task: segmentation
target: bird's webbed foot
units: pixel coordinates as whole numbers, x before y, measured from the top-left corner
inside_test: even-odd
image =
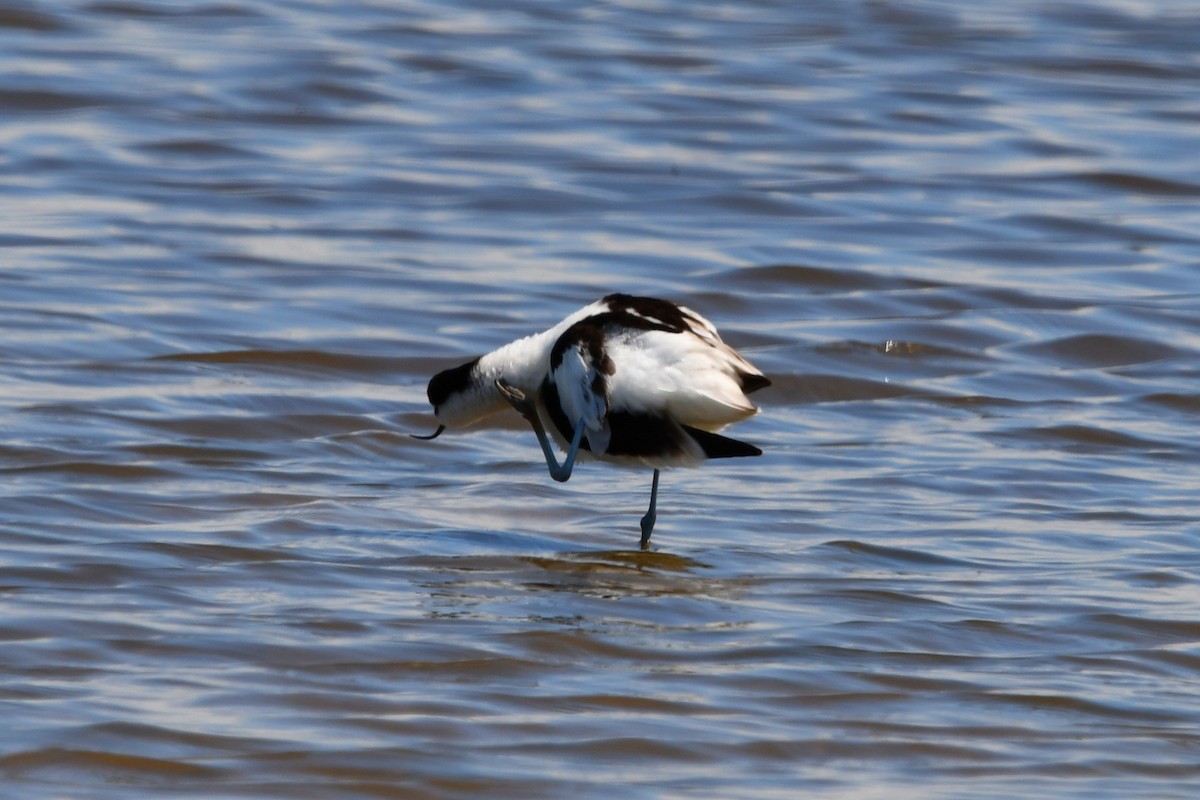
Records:
[[[641,530],[640,549],[645,550],[649,549],[649,545],[654,526],[656,519],[656,512],[652,509],[646,513],[641,520],[640,524]]]

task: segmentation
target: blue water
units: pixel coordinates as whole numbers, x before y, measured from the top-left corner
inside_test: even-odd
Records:
[[[664,1],[589,4],[81,2],[0,4],[0,720],[0,796],[18,798],[512,797],[1193,798],[1200,789],[1200,390],[1199,10],[1193,2],[1013,2],[991,9],[947,1],[701,4]],[[664,473],[653,550],[635,550],[650,475],[590,464],[555,485],[521,419],[421,443],[434,424],[423,393],[430,374],[551,324],[615,290],[669,297],[699,310],[772,379],[758,416],[735,429],[765,455]]]

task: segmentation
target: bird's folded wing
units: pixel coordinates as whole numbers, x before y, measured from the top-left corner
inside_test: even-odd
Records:
[[[604,452],[609,438],[609,427],[606,419],[609,409],[606,377],[593,362],[586,348],[573,346],[565,350],[560,364],[552,371],[551,376],[557,390],[560,404],[571,425],[575,426],[582,420],[591,449],[595,452]]]
[[[694,336],[654,332],[645,333],[611,343],[610,354],[617,368],[609,380],[609,402],[613,408],[670,417],[680,423],[706,429],[716,429],[756,414],[757,410],[744,393],[738,371],[746,362],[726,346],[715,347]]]

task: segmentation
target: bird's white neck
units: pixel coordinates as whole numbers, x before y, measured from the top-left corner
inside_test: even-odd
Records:
[[[495,385],[499,379],[531,396],[537,397],[541,382],[549,369],[549,353],[556,337],[554,330],[519,339],[480,357],[471,369],[469,383],[450,397],[438,410],[439,421],[451,428],[466,426],[508,407],[508,403]]]
[[[481,357],[477,366],[478,375],[495,391],[495,380],[500,379],[530,395],[536,394],[544,377],[548,373],[550,352],[556,337],[556,331],[547,331],[516,340]]]

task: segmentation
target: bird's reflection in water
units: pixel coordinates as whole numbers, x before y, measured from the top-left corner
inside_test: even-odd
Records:
[[[665,552],[622,549],[618,550],[578,550],[536,555],[489,555],[427,556],[409,560],[409,567],[419,568],[419,575],[414,575],[414,582],[427,590],[431,601],[440,606],[460,604],[462,608],[486,606],[498,613],[510,602],[516,605],[507,611],[521,613],[529,603],[529,592],[566,593],[607,598],[664,596],[708,598],[729,596],[736,591],[736,581],[707,574],[712,566],[694,558]]]

